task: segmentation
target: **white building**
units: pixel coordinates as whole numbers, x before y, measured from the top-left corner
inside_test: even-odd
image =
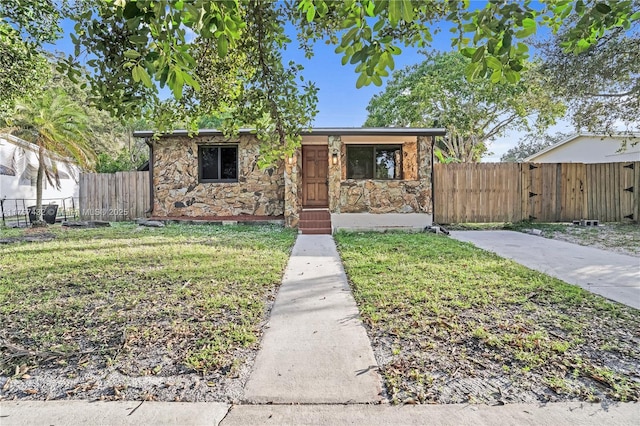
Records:
[[[640,134],[612,135],[602,135],[585,133],[572,136],[540,151],[524,159],[524,162],[545,163],[600,163],[621,162],[640,161]]]
[[[22,199],[26,205],[35,205],[36,195],[36,182],[38,166],[38,146],[9,134],[0,134],[0,199],[5,199],[5,208],[14,208],[17,199],[19,207],[23,207]],[[47,151],[45,160],[49,168],[56,168],[60,181],[60,189],[48,183],[46,177],[43,180],[43,205],[53,203],[61,205],[64,198],[68,203],[72,197],[76,199],[76,207],[79,188],[78,181],[80,169],[68,159]]]

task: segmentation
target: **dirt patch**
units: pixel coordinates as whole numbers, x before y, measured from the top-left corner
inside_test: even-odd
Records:
[[[459,321],[475,324],[482,320],[487,338],[469,338],[453,330],[442,330],[438,324],[429,332],[404,338],[391,335],[379,329],[368,327],[375,355],[386,383],[388,396],[392,402],[404,404],[425,403],[480,403],[492,405],[578,401],[600,402],[608,405],[621,400],[637,401],[640,396],[640,323],[636,321],[632,330],[619,329],[616,323],[594,321],[593,327],[584,329],[584,338],[581,343],[555,325],[553,335],[546,337],[541,335],[540,340],[556,340],[556,353],[544,355],[542,345],[526,338],[527,331],[509,330],[508,324],[518,324],[517,318],[525,314],[532,321],[546,321],[545,315],[533,315],[529,305],[526,312],[517,309],[505,314],[502,319],[493,323],[485,322],[487,313],[496,316],[495,312],[478,310],[467,312]],[[522,349],[515,357],[510,345],[519,338]],[[583,312],[571,312],[576,321],[588,320]],[[571,349],[562,354],[562,342],[572,341]],[[625,377],[623,382],[612,378]]]
[[[73,356],[59,356],[55,353],[43,354],[23,351],[13,345],[7,346],[6,339],[2,338],[0,342],[5,357],[21,356],[24,360],[12,376],[0,375],[0,400],[48,400],[71,399],[115,401],[120,400],[174,401],[181,402],[215,402],[238,403],[242,400],[245,384],[249,377],[259,348],[257,344],[249,348],[237,348],[230,357],[236,361],[227,367],[211,372],[197,372],[176,361],[182,354],[153,346],[144,352],[132,354],[122,347],[115,352],[96,354],[92,353]],[[275,297],[275,290],[269,296],[264,318],[268,319]],[[260,324],[260,336],[267,319]]]
[[[242,367],[231,377],[218,372],[204,375],[180,368],[169,368],[150,375],[136,376],[113,366],[106,366],[103,358],[95,356],[83,360],[81,365],[74,361],[65,367],[48,367],[36,368],[10,378],[5,376],[0,376],[1,400],[42,400],[75,399],[92,400],[135,400],[201,402],[213,401],[236,402],[241,398],[244,385],[248,377],[255,355],[254,351],[239,351],[235,355]],[[163,354],[154,354],[147,361],[162,362]]]
[[[630,224],[605,224],[595,227],[587,227],[568,225],[560,230],[555,230],[543,231],[543,236],[581,245],[589,246],[605,250],[640,258],[640,225]]]
[[[24,242],[43,242],[50,241],[56,238],[55,234],[44,232],[33,232],[33,233],[20,236],[11,237],[5,238],[0,239],[0,244],[8,244]]]

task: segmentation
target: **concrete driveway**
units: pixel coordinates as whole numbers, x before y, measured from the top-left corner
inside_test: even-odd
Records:
[[[568,283],[576,285],[612,300],[640,309],[640,258],[619,254],[598,249],[513,231],[451,231],[451,237],[461,241],[469,242],[479,247],[515,261],[530,268],[560,279]]]

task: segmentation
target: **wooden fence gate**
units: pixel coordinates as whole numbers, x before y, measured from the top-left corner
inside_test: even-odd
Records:
[[[603,222],[638,221],[640,217],[640,162],[586,164],[576,163],[491,163],[469,164],[434,164],[434,220],[438,223],[516,222],[522,220],[545,222],[570,221],[580,219],[595,219]]]
[[[86,173],[80,174],[79,189],[80,217],[84,220],[127,221],[146,216],[145,212],[149,209],[150,203],[149,172],[117,172],[113,174],[104,174]]]

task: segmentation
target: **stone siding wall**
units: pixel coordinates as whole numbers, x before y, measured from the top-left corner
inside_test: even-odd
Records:
[[[285,196],[284,165],[260,171],[256,163],[259,152],[258,143],[252,135],[244,135],[235,140],[229,140],[220,136],[204,137],[172,137],[162,138],[154,143],[153,175],[154,191],[154,216],[169,217],[237,216],[244,215],[269,216],[280,216],[284,214]],[[198,183],[198,145],[230,144],[238,145],[238,183]]]
[[[285,199],[284,212],[286,226],[294,228],[298,226],[301,207],[302,205],[302,183],[301,170],[299,164],[302,164],[300,152],[297,152],[285,165],[284,179],[285,181],[285,190],[284,195]]]
[[[431,213],[431,188],[421,181],[389,180],[355,180],[351,179],[341,182],[340,189],[339,209],[334,213]]]
[[[335,213],[433,213],[431,176],[432,160],[432,152],[431,137],[419,137],[416,142],[403,142],[403,180],[346,179],[346,146],[341,144],[340,138],[329,139],[329,148],[331,153],[335,148],[340,150],[339,165],[330,168],[329,188],[330,204],[331,211]]]

